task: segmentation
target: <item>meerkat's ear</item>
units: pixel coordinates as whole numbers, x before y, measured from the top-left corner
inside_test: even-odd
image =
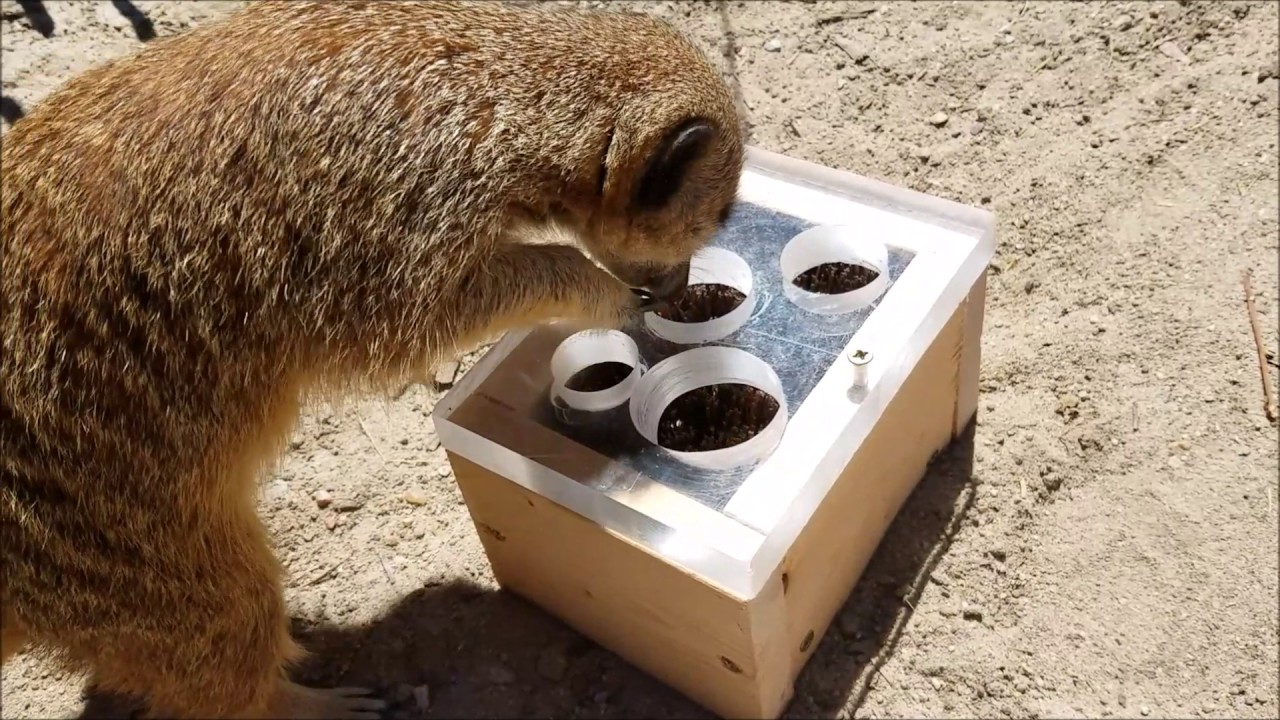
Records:
[[[714,127],[707,119],[693,118],[682,122],[667,132],[652,150],[641,175],[634,188],[632,199],[632,209],[638,211],[655,210],[665,205],[679,191],[691,164],[705,153],[714,133]]]

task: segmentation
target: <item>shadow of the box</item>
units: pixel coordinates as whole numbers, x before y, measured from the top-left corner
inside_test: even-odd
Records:
[[[849,717],[862,705],[881,667],[891,658],[914,613],[914,608],[973,504],[976,491],[972,482],[975,420],[931,461],[929,468],[892,523],[852,593],[798,679],[794,699],[784,714],[784,718]]]
[[[367,625],[335,626],[294,619],[294,635],[310,653],[308,659],[291,673],[292,679],[314,687],[362,686],[371,688],[391,705],[382,717],[392,720],[487,717],[710,717],[677,694],[512,594],[487,590],[466,580],[416,590],[398,601],[391,610]],[[142,704],[135,699],[88,688],[80,720],[122,720],[142,717]],[[411,693],[396,694],[397,686],[427,686],[430,700],[426,712],[420,712]]]
[[[365,626],[338,627],[295,622],[295,634],[312,656],[295,674],[298,681],[318,686],[359,685],[380,689],[387,698],[395,685],[428,685],[432,701],[425,715],[410,711],[411,699],[389,711],[385,717],[598,717],[707,718],[711,715],[513,595],[488,591],[464,580],[415,590],[397,603],[387,614]],[[783,716],[797,718],[832,717],[849,714],[861,705],[879,669],[893,653],[924,587],[973,503],[971,480],[974,426],[971,421],[965,432],[938,455],[888,530],[856,588],[798,680],[794,699]],[[133,715],[135,704],[90,690],[82,718],[118,718]]]

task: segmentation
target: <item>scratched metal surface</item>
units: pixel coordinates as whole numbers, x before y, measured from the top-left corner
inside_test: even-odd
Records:
[[[735,251],[752,266],[758,301],[752,318],[738,331],[720,341],[706,344],[737,347],[752,353],[772,366],[782,382],[789,416],[794,414],[832,363],[839,360],[842,349],[882,299],[857,312],[835,318],[817,316],[795,307],[782,293],[783,280],[777,259],[786,242],[814,224],[749,202],[738,204],[727,225],[711,244]],[[644,439],[632,424],[627,405],[602,413],[582,413],[554,406],[547,399],[534,419],[538,423],[721,512],[754,468],[748,465],[728,471],[711,471],[687,466]],[[626,331],[635,339],[646,367],[697,345],[678,345],[656,336],[643,326]],[[892,238],[880,238],[889,248],[889,276],[896,283],[915,254],[892,246]],[[599,487],[604,491],[624,488]]]

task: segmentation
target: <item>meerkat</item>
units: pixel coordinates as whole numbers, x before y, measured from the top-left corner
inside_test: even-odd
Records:
[[[306,402],[393,387],[404,374],[499,331],[559,318],[586,326],[621,327],[685,287],[690,257],[722,226],[735,198],[745,150],[733,99],[706,56],[668,24],[642,14],[444,2],[293,2],[260,3],[74,77],[32,110],[3,141],[3,261],[0,272],[0,521],[3,544],[0,656],[28,647],[90,674],[97,688],[139,696],[157,717],[374,718],[383,703],[360,688],[311,689],[287,679],[303,652],[289,634],[280,567],[256,511],[257,481],[278,459]]]

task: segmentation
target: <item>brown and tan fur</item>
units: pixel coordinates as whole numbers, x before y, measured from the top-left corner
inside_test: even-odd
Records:
[[[302,653],[289,636],[278,565],[256,512],[256,480],[276,462],[305,402],[393,386],[405,373],[502,329],[559,317],[594,326],[625,324],[647,303],[682,290],[690,256],[707,241],[733,200],[743,160],[742,134],[730,95],[703,56],[669,27],[647,16],[505,7],[496,4],[268,2],[76,77],[13,127],[3,142],[3,264],[0,273],[0,515],[4,561],[0,591],[3,658],[27,646],[91,671],[99,688],[145,697],[153,714],[171,717],[372,717],[381,704],[356,689],[310,690],[287,681],[285,671]],[[551,227],[587,248],[529,240]]]

